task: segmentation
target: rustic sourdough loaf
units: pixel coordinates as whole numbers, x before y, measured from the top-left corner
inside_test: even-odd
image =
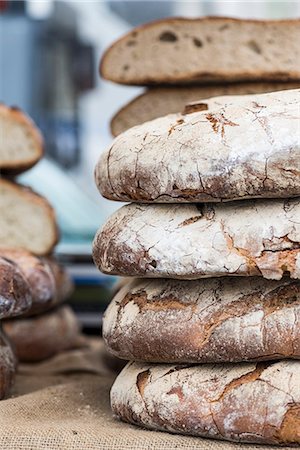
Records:
[[[257,277],[239,278],[222,277],[194,281],[172,280],[133,280],[116,295],[105,313],[103,321],[103,336],[111,352],[120,358],[138,361],[173,363],[199,363],[236,362],[254,360],[270,360],[286,358],[300,358],[300,329],[296,322],[300,319],[300,282],[286,278],[281,281],[272,281]]]
[[[16,248],[23,248],[37,255],[44,255],[50,253],[57,242],[58,234],[54,211],[45,198],[40,196],[29,189],[22,186],[1,178],[0,181],[0,246]]]
[[[21,315],[31,309],[33,300],[32,293],[29,284],[24,275],[16,264],[3,258],[0,253],[0,319]]]
[[[52,258],[40,257],[36,256],[25,250],[19,249],[4,248],[0,247],[0,256],[19,267],[30,286],[33,299],[32,305],[29,311],[25,315],[32,315],[47,311],[55,305],[63,302],[72,293],[72,283],[66,271]]]
[[[101,155],[95,171],[96,183],[102,195],[107,198],[120,201],[153,202],[199,202],[229,200],[263,197],[288,197],[300,195],[300,113],[299,109],[300,89],[258,95],[217,97],[195,105],[192,109],[205,109],[187,114],[171,115],[156,119],[128,130],[116,138],[111,147]]]
[[[12,384],[13,383],[16,370],[16,359],[13,353],[11,346],[1,330],[0,328],[0,400],[8,395]]]
[[[300,443],[300,361],[289,360],[272,363],[250,363],[221,365],[154,365],[143,363],[129,363],[117,378],[111,390],[111,404],[114,414],[124,421],[151,429],[191,435],[235,441],[284,445]]]
[[[113,44],[105,53],[102,59],[100,70],[102,77],[118,83],[139,85],[220,82],[260,80],[300,80],[300,20],[265,21],[245,20],[217,17],[207,17],[198,19],[178,18],[169,18],[147,24],[136,28]]]
[[[0,173],[9,173],[11,172],[18,173],[28,169],[38,162],[43,154],[43,140],[40,133],[30,118],[17,108],[11,108],[0,103]]]
[[[105,273],[126,276],[172,278],[192,279],[230,275],[259,275],[271,279],[280,279],[284,273],[289,273],[292,278],[300,278],[300,198],[286,200],[263,200],[234,202],[222,204],[192,205],[188,204],[174,205],[145,205],[133,204],[125,205],[111,216],[101,230],[96,234],[93,247],[94,260],[99,269]]]
[[[178,113],[184,111],[186,103],[207,99],[211,97],[227,95],[236,95],[255,94],[300,88],[300,82],[288,82],[284,83],[268,82],[257,82],[255,83],[241,83],[212,85],[155,87],[146,91],[134,99],[118,111],[111,120],[111,131],[114,136],[118,135],[132,127],[157,118],[173,113]]]
[[[37,362],[48,358],[63,351],[82,346],[85,342],[80,333],[80,327],[77,319],[70,306],[61,306],[59,308],[41,315],[30,318],[20,318],[3,322],[3,329],[13,344],[14,346],[17,358],[22,362]]]

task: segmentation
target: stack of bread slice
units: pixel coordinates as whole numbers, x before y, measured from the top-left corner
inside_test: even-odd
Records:
[[[133,126],[170,113],[181,112],[187,103],[216,96],[250,94],[277,91],[300,87],[300,50],[299,46],[300,34],[300,20],[265,21],[245,20],[217,17],[207,17],[198,19],[176,18],[165,19],[144,25],[133,30],[110,47],[104,55],[100,69],[102,76],[106,79],[122,84],[148,86],[147,90],[116,113],[111,122],[111,129],[114,137]]]
[[[131,360],[118,377],[111,390],[111,404],[114,414],[124,421],[154,430],[234,441],[288,445],[300,443],[300,360],[300,232],[300,89],[254,95],[218,97],[199,102],[181,114],[172,114],[129,129],[117,137],[109,149],[102,154],[96,168],[96,183],[102,195],[112,200],[129,202],[110,217],[95,237],[93,251],[95,263],[103,273],[135,277],[116,294],[104,316],[103,334],[109,349],[118,357]]]
[[[81,340],[78,322],[73,312],[67,307],[60,304],[68,298],[72,290],[71,280],[63,268],[59,266],[51,254],[58,239],[58,234],[55,213],[47,200],[31,190],[17,183],[14,178],[18,174],[34,166],[43,155],[43,140],[34,123],[19,109],[0,105],[0,206],[1,210],[0,219],[0,317],[2,328],[0,340],[0,398],[6,395],[12,382],[16,367],[16,360],[25,361],[39,361],[61,351],[78,345]]]

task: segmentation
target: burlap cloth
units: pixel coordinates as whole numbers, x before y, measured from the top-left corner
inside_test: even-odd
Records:
[[[104,346],[100,341],[96,343],[92,341],[86,349],[65,353],[41,364],[20,366],[18,375],[11,398],[0,402],[0,450],[41,450],[45,449],[66,450],[93,450],[97,449],[118,450],[170,450],[177,449],[230,450],[279,449],[275,447],[242,445],[182,436],[159,432],[148,431],[122,423],[112,417],[109,404],[109,391],[115,376],[107,363]]]

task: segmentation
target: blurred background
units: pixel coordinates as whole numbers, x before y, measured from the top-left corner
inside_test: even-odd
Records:
[[[23,108],[36,122],[44,134],[46,146],[46,158],[33,169],[20,177],[20,181],[31,186],[50,200],[57,212],[62,239],[57,249],[57,255],[68,267],[77,285],[72,301],[86,329],[99,328],[99,316],[92,313],[99,310],[99,300],[104,310],[113,277],[104,277],[94,268],[91,258],[91,243],[96,231],[112,211],[121,205],[101,199],[94,183],[93,174],[95,163],[101,153],[111,141],[109,120],[118,109],[143,89],[132,87],[123,87],[99,79],[98,67],[101,56],[106,47],[134,26],[153,20],[169,16],[179,16],[194,17],[206,15],[217,15],[248,18],[294,18],[300,16],[300,1],[139,1],[64,1],[42,0],[14,1],[0,0],[0,101]]]

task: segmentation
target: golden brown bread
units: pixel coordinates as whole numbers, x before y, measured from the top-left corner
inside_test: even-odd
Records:
[[[297,323],[300,319],[300,281],[286,278],[280,281],[272,281],[257,277],[239,278],[228,278],[220,277],[193,281],[140,279],[131,281],[117,293],[105,313],[103,320],[103,336],[110,351],[117,357],[129,360],[163,363],[209,363],[272,360],[287,358],[300,359],[300,328]]]
[[[286,360],[273,363],[259,363],[200,365],[154,365],[143,363],[129,363],[117,378],[111,390],[111,404],[114,414],[124,421],[151,429],[196,436],[240,442],[281,445],[300,444],[300,361]]]

